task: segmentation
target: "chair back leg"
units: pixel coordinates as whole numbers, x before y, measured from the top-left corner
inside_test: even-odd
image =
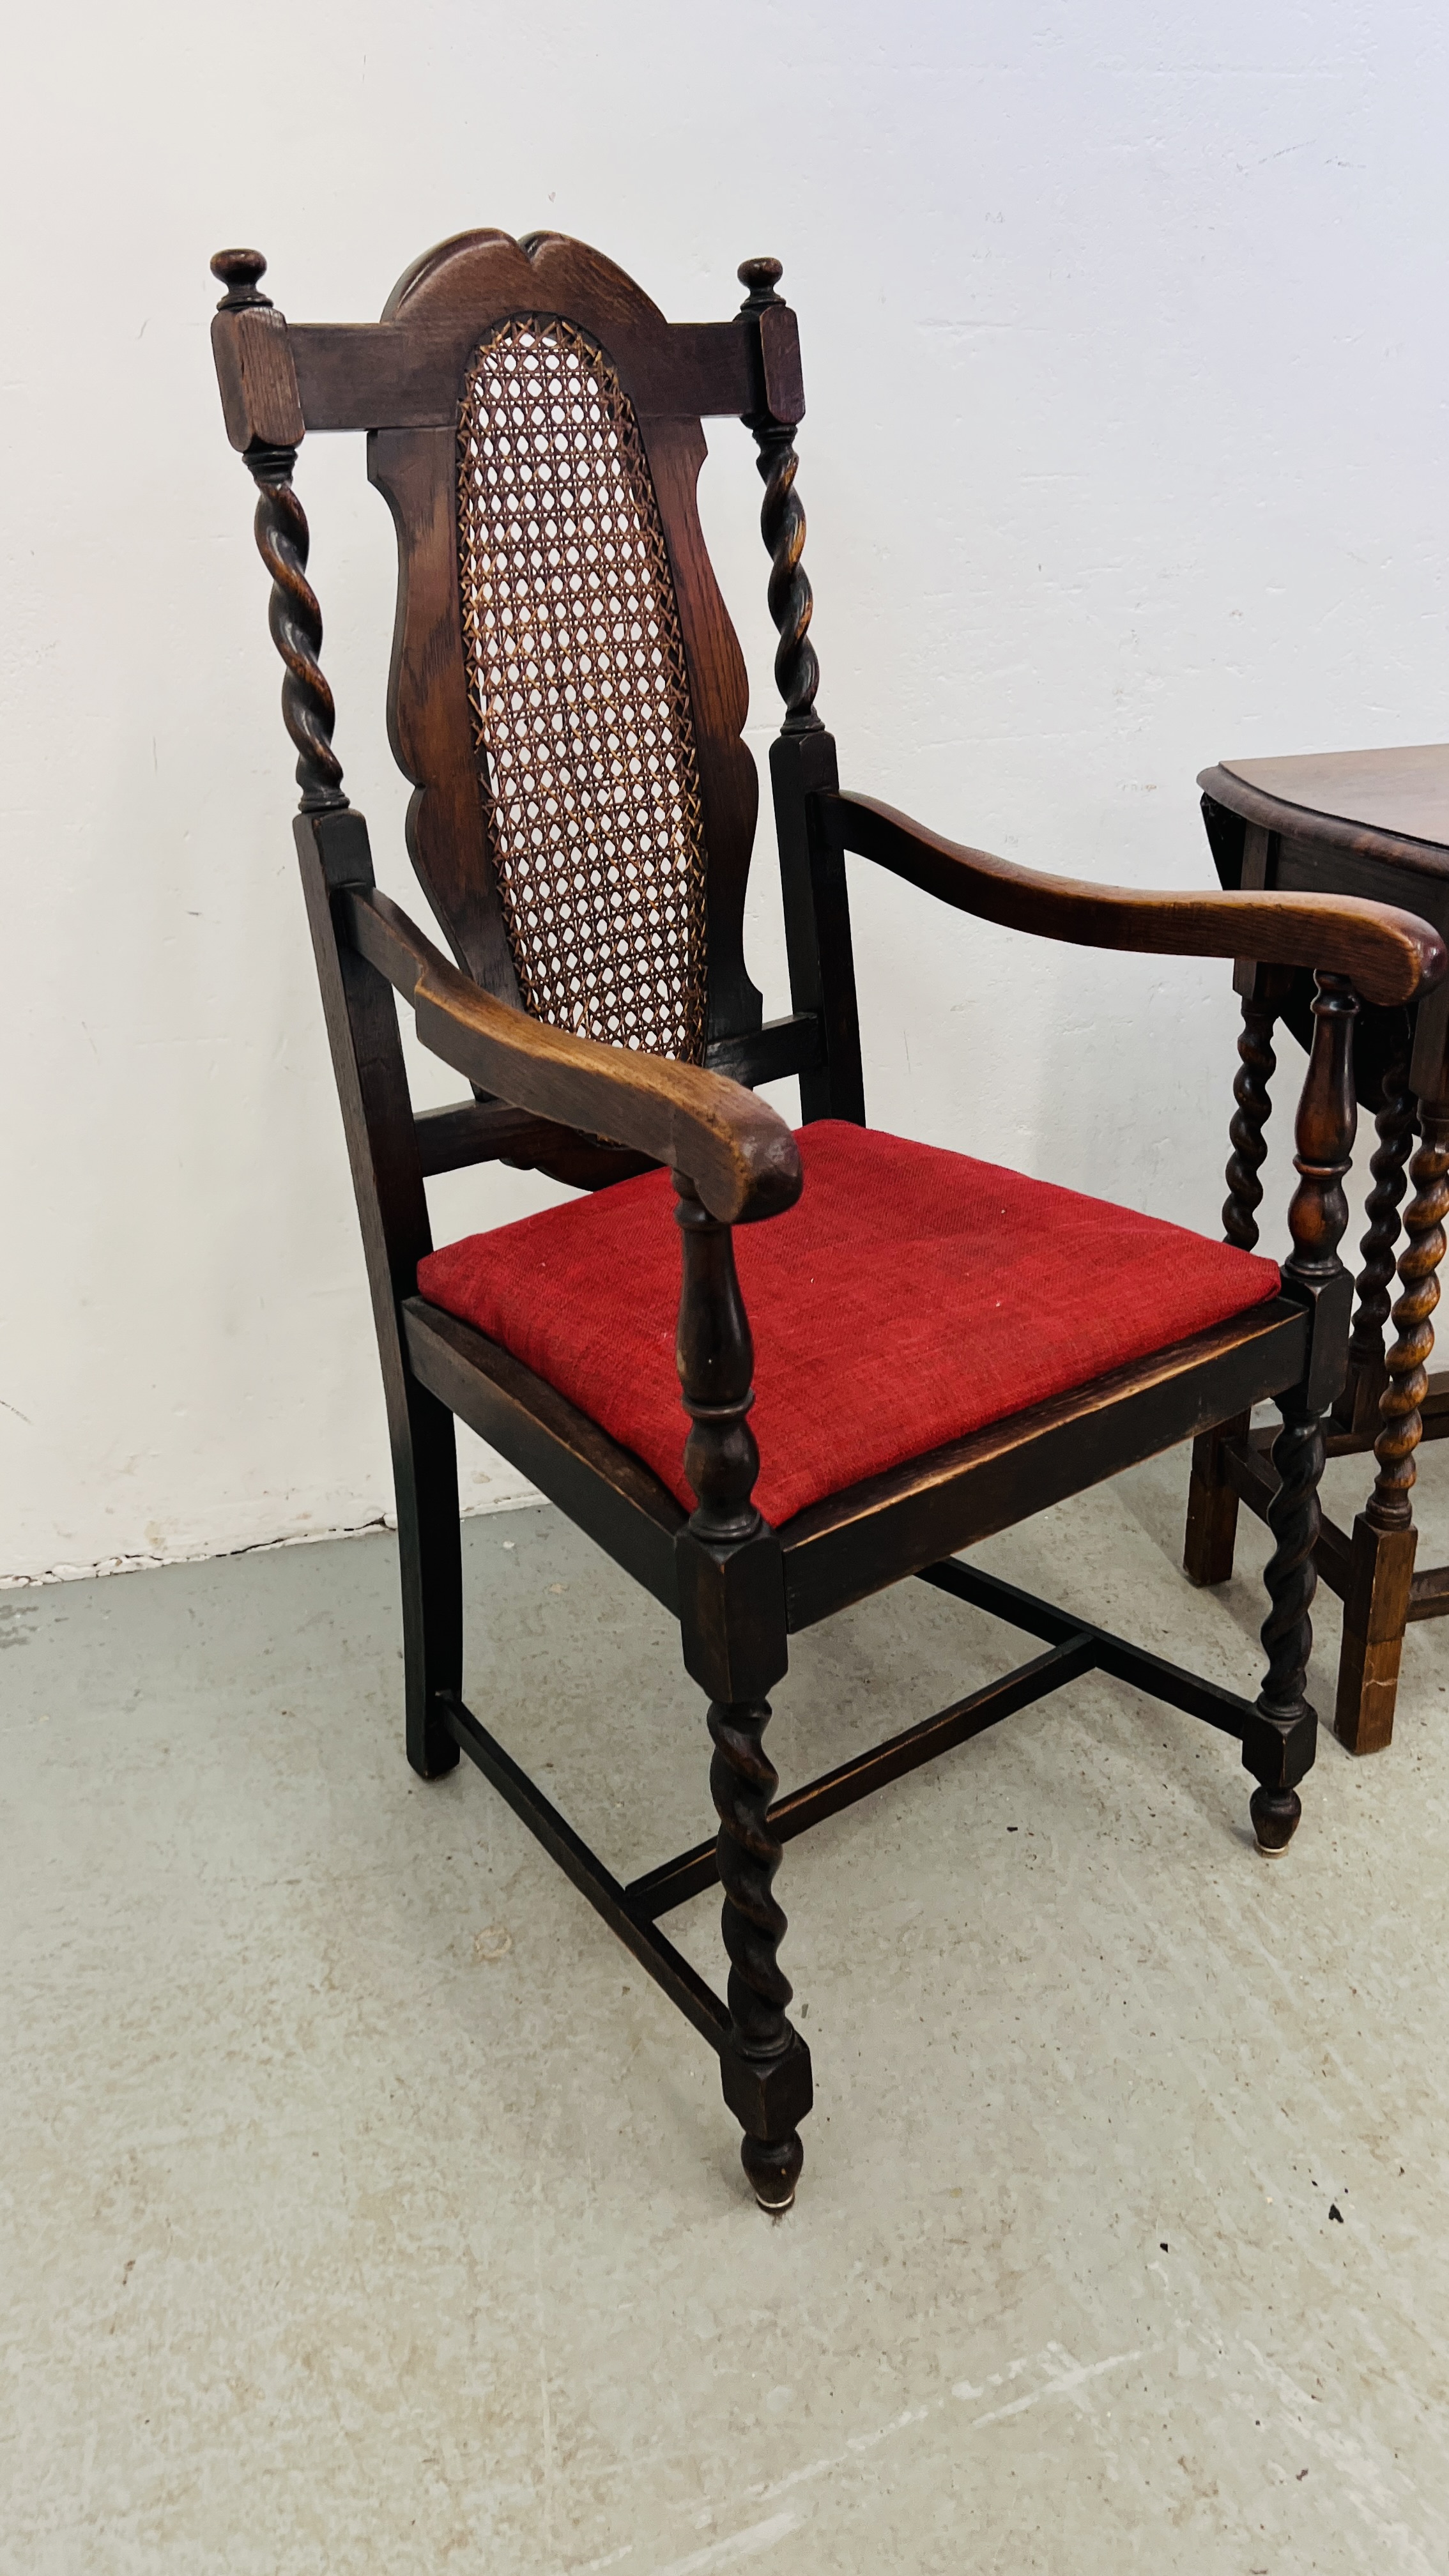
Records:
[[[423,1779],[437,1778],[457,1765],[460,1749],[442,1717],[442,1700],[462,1697],[463,1620],[460,1518],[454,1421],[450,1412],[406,1371],[399,1405],[389,1404],[397,1514],[404,1648],[407,1759]]]

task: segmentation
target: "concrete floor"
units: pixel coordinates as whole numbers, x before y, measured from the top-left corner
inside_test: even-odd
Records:
[[[392,1541],[378,1537],[0,1597],[7,1866],[0,1909],[8,2016],[3,2291],[6,2576],[345,2576],[425,2570],[695,2576],[751,2559],[797,2576],[969,2570],[1015,2576],[1443,2575],[1449,2563],[1449,2369],[1443,1859],[1449,1759],[1445,1629],[1411,1632],[1398,1743],[1361,1765],[1326,1743],[1291,1857],[1258,1859],[1232,1747],[1109,1683],[1082,1683],[789,1849],[779,1884],[819,2093],[798,2207],[772,2224],[748,2200],[712,2059],[469,1767],[428,1789],[403,1764]],[[703,1720],[666,1619],[549,1510],[470,1523],[471,1699],[625,1875],[708,1829]],[[1175,1568],[1186,1460],[1179,1453],[990,1545],[985,1562],[1252,1689],[1263,1534],[1250,1522],[1229,1592],[1194,1597]],[[920,1715],[1015,1657],[1010,1633],[914,1584],[800,1640],[771,1739],[787,1782]],[[716,1898],[673,1918],[683,1947],[714,1972]],[[1449,1459],[1428,1463],[1429,1552],[1449,1554],[1449,1482]],[[1326,1603],[1316,1691],[1331,1708],[1337,1608]],[[1330,1471],[1350,1508],[1362,1468]]]

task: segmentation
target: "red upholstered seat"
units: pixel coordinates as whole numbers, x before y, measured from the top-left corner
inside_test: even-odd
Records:
[[[1278,1292],[1277,1265],[1175,1226],[969,1158],[836,1121],[802,1129],[803,1197],[785,1216],[735,1230],[736,1258],[756,1347],[754,1426],[762,1461],[754,1499],[777,1527],[816,1500],[1254,1307]],[[673,1357],[682,1261],[669,1176],[659,1171],[437,1251],[418,1265],[419,1293],[505,1347],[644,1461],[687,1509],[694,1501],[682,1471],[685,1420]]]

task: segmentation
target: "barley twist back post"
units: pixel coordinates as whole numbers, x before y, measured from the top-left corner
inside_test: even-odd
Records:
[[[821,720],[813,707],[819,680],[818,661],[808,635],[814,607],[811,586],[802,564],[807,521],[795,487],[798,468],[794,423],[780,419],[763,409],[748,422],[759,448],[758,467],[765,484],[760,529],[772,562],[767,603],[779,637],[774,674],[785,709],[782,731],[788,735],[821,730]],[[748,291],[743,311],[760,315],[783,304],[775,289],[782,272],[780,261],[762,258],[742,262],[737,275]]]
[[[1361,1241],[1356,1313],[1350,1344],[1350,1375],[1369,1374],[1382,1383],[1385,1329],[1389,1320],[1396,1247],[1401,1229],[1400,1208],[1405,1194],[1408,1160],[1414,1137],[1416,1102],[1408,1081],[1407,1057],[1399,1057],[1384,1076],[1382,1105],[1376,1117],[1377,1146],[1369,1165],[1371,1187],[1365,1205],[1367,1227]]]
[[[336,706],[319,660],[323,629],[320,607],[306,574],[310,540],[305,512],[292,486],[298,445],[256,437],[243,450],[244,460],[259,490],[254,529],[258,549],[273,581],[268,618],[273,641],[285,667],[282,697],[284,723],[298,754],[297,769],[301,812],[318,813],[345,809],[349,801],[342,789],[342,767],[332,743]],[[254,250],[224,250],[211,259],[211,271],[226,288],[217,310],[224,315],[275,310],[258,285],[267,261]]]
[[[1239,1069],[1233,1084],[1235,1111],[1228,1130],[1232,1151],[1225,1173],[1228,1195],[1221,1214],[1226,1239],[1245,1251],[1254,1250],[1259,1234],[1256,1213],[1264,1194],[1259,1174],[1268,1151],[1264,1131],[1271,1113],[1271,1081],[1276,1068],[1273,1033],[1278,1014],[1278,996],[1271,990],[1246,995],[1242,1002],[1242,1027],[1238,1040]]]

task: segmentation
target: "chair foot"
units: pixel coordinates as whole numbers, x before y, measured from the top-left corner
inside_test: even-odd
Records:
[[[795,2131],[782,2140],[768,2142],[746,2135],[741,2141],[741,2161],[760,2207],[772,2216],[783,2215],[793,2204],[804,2159],[802,2142]]]
[[[1259,1851],[1266,1857],[1277,1857],[1286,1850],[1301,1820],[1302,1806],[1296,1791],[1289,1789],[1270,1790],[1260,1786],[1250,1800],[1250,1813]]]

